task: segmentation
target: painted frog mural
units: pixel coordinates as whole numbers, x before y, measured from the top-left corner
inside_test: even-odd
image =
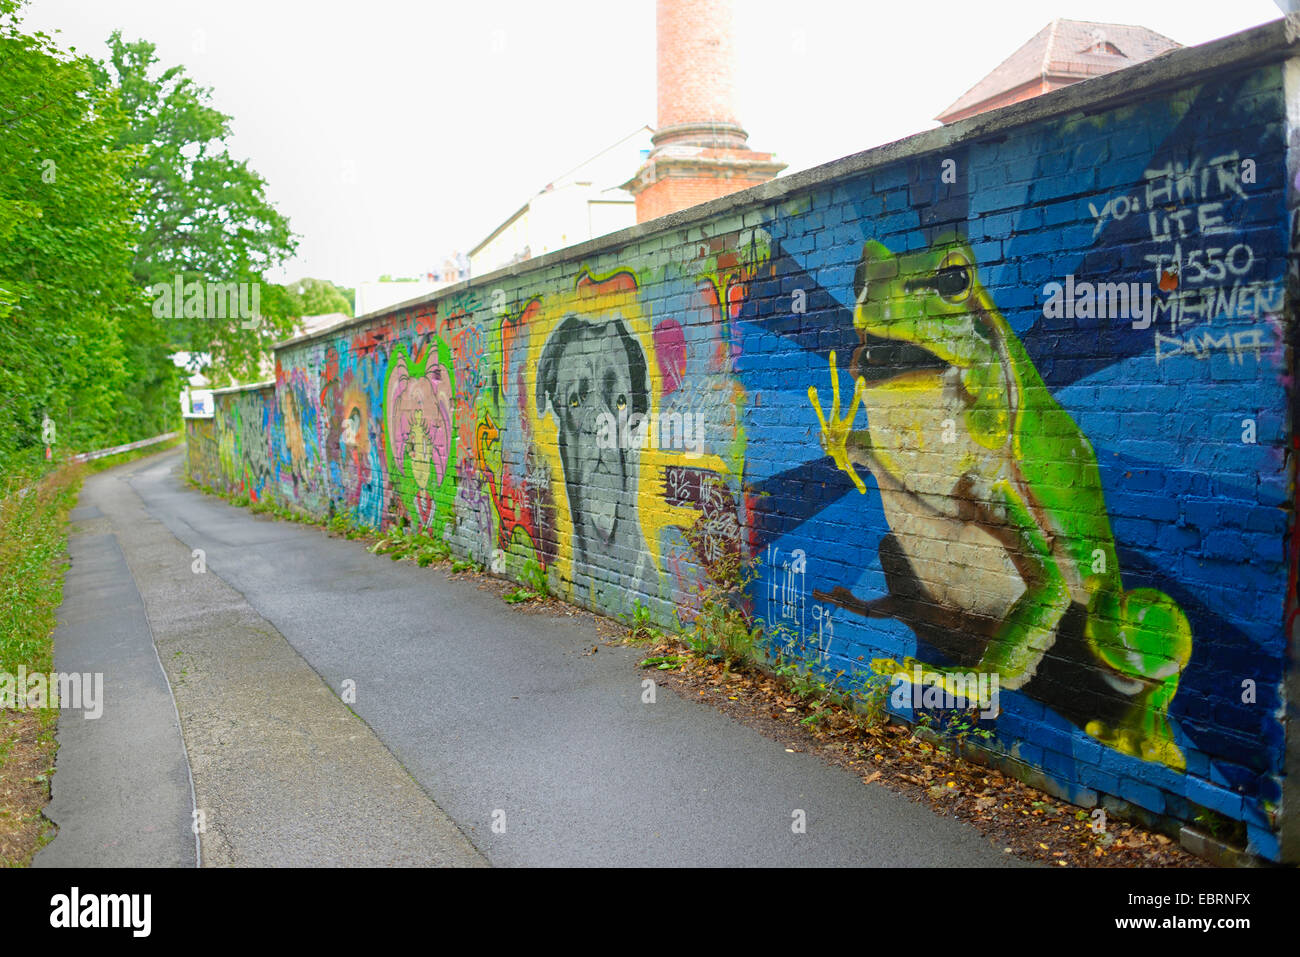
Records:
[[[821,425],[823,446],[863,495],[868,490],[856,469],[866,466],[877,482],[889,531],[879,550],[889,594],[866,602],[841,587],[819,596],[865,616],[900,619],[916,633],[923,655],[941,659],[947,667],[935,668],[953,688],[956,673],[996,673],[1002,686],[1040,699],[1096,739],[1125,753],[1181,769],[1185,764],[1166,717],[1193,644],[1189,621],[1174,600],[1156,589],[1123,587],[1094,449],[1070,416],[1052,397],[1023,346],[979,281],[970,247],[953,237],[929,249],[897,256],[877,241],[866,242],[855,279],[854,325],[860,341],[850,363],[855,394],[842,416],[835,352],[829,358],[833,397],[827,419],[813,387],[807,391]],[[914,662],[873,661],[878,673],[910,673]],[[869,415],[866,429],[852,427],[859,402]]]

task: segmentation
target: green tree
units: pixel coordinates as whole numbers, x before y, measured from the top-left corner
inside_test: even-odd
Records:
[[[311,316],[338,312],[349,316],[353,314],[352,301],[345,291],[326,280],[305,278],[287,285],[288,290],[297,297],[298,316]]]
[[[325,282],[308,297],[262,279],[265,272],[291,257],[296,241],[285,218],[267,201],[264,179],[226,149],[230,118],[210,106],[211,91],[195,85],[179,66],[159,71],[152,43],[111,38],[109,64],[62,51],[47,34],[23,32],[20,13],[24,0],[0,0],[0,395],[0,470],[40,455],[49,418],[60,448],[101,446],[163,431],[178,420],[177,394],[184,378],[170,357],[180,351],[213,362],[207,373],[215,380],[254,376],[269,344],[290,333],[294,319],[319,300],[338,308],[343,296]],[[260,292],[259,322],[212,318],[175,308],[157,316],[159,283],[173,287],[177,277],[184,283],[249,284]]]
[[[356,300],[356,291],[354,287],[349,287],[335,286],[346,299],[348,303],[347,315],[351,316],[355,316]]]
[[[260,295],[260,322],[253,324],[239,317],[186,316],[174,302],[161,321],[166,349],[210,356],[216,375],[253,376],[271,344],[292,332],[291,297],[275,293],[263,275],[292,256],[297,242],[287,219],[267,200],[265,180],[244,161],[232,158],[225,142],[230,135],[230,117],[211,106],[211,90],[197,85],[179,65],[159,70],[154,44],[142,40],[126,43],[117,31],[109,38],[111,74],[106,71],[101,82],[119,87],[122,107],[130,121],[120,145],[138,148],[138,159],[131,172],[146,195],[138,220],[138,238],[132,267],[137,282],[149,290],[176,282],[256,284]],[[155,346],[142,340],[141,349]]]
[[[127,178],[135,153],[124,142],[125,121],[116,91],[97,84],[95,61],[61,52],[47,35],[22,32],[18,0],[0,0],[0,396],[0,470],[39,454],[43,445],[43,423],[48,415],[60,447],[79,447],[127,439],[140,422],[140,409],[122,398],[132,374],[124,332],[128,313],[144,308],[144,298],[130,273],[133,221],[142,200]]]

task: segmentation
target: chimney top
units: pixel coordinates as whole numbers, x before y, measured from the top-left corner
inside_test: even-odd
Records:
[[[638,223],[765,182],[785,168],[771,154],[754,152],[747,147],[748,136],[737,120],[735,105],[735,53],[733,45],[734,12],[732,0],[657,0],[657,67],[658,127],[652,138],[653,147],[635,177],[624,186],[635,195]]]
[[[748,137],[737,120],[735,106],[735,52],[732,38],[734,15],[732,0],[657,0],[657,74],[658,120],[654,142],[658,145],[670,142],[704,147],[743,148]]]

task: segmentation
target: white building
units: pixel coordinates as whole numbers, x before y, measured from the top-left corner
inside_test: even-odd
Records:
[[[643,126],[553,181],[495,229],[469,253],[471,276],[481,276],[499,268],[632,226],[636,223],[635,199],[622,186],[648,155],[653,130],[648,126]]]
[[[189,372],[186,385],[180,394],[180,402],[183,415],[211,415],[213,410],[212,400],[211,381],[201,370],[211,361],[207,354],[196,354],[181,352],[171,356],[174,365]],[[197,361],[199,371],[193,371],[191,365],[192,358]]]
[[[363,282],[357,284],[354,315],[358,317],[388,308],[402,302],[418,297],[422,297],[451,284],[452,281],[421,281],[385,281]]]

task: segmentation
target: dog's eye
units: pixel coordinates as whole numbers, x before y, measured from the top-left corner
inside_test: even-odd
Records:
[[[619,411],[621,411],[625,409],[627,405],[627,401],[625,395],[620,394],[617,399],[616,406]]]

